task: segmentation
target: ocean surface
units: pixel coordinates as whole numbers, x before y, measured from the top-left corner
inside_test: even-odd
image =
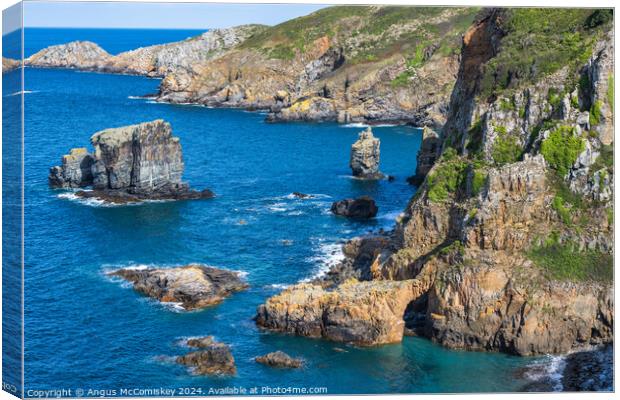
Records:
[[[404,180],[415,171],[416,154],[421,142],[421,130],[410,127],[377,127],[372,130],[381,140],[381,170],[396,177],[396,182],[364,182],[350,178],[348,163],[350,147],[363,127],[306,123],[266,124],[263,113],[185,105],[158,104],[138,96],[156,92],[159,80],[140,77],[27,68],[25,74],[25,396],[32,390],[92,388],[119,395],[121,388],[201,388],[196,394],[208,394],[209,388],[256,387],[326,388],[328,393],[505,392],[519,390],[528,382],[523,369],[534,362],[554,364],[553,358],[520,358],[501,354],[447,350],[425,339],[406,337],[402,343],[366,349],[325,341],[259,331],[252,320],[257,306],[286,286],[321,274],[341,258],[340,247],[344,240],[383,228],[388,230],[416,190]],[[196,189],[211,188],[218,196],[212,200],[150,203],[130,206],[108,206],[95,201],[76,200],[72,193],[48,188],[47,173],[71,147],[89,146],[89,137],[98,130],[158,119],[169,121],[182,144],[186,167],[184,178]],[[218,305],[199,312],[185,312],[170,304],[162,305],[135,292],[128,284],[105,276],[108,271],[123,267],[164,267],[188,264],[199,263],[243,272],[250,288],[234,295]],[[76,40],[93,40],[112,53],[148,44],[178,40],[196,34],[187,31],[38,29],[26,31],[26,55],[46,46]],[[180,343],[186,337],[212,335],[231,346],[239,374],[225,378],[194,376],[171,360],[189,350]],[[379,204],[378,218],[367,222],[351,221],[331,215],[328,208],[333,200],[370,194]],[[253,357],[277,350],[307,359],[301,370],[272,369],[255,363]],[[314,195],[314,199],[300,200],[290,195],[296,191]],[[15,94],[5,89],[5,100]]]

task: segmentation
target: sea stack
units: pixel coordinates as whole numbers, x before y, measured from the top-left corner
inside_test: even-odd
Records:
[[[156,120],[151,122],[100,131],[91,136],[91,143],[94,148],[94,154],[88,153],[86,149],[72,149],[69,155],[63,156],[62,166],[51,167],[49,181],[51,187],[70,188],[92,186],[93,190],[76,192],[79,197],[92,197],[115,203],[126,203],[144,200],[195,199],[214,197],[209,189],[199,192],[190,189],[187,183],[182,182],[184,167],[181,145],[178,137],[173,136],[170,124],[162,120]]]
[[[380,153],[380,140],[373,136],[372,130],[369,126],[366,130],[359,133],[358,140],[351,146],[350,167],[352,170],[353,176],[363,179],[375,180],[384,178],[384,175],[379,171]]]

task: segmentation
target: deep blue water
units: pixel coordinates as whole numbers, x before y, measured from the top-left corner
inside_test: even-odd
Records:
[[[517,373],[529,360],[498,354],[449,351],[420,338],[405,338],[402,344],[363,349],[324,341],[258,331],[252,320],[257,306],[279,291],[278,285],[292,284],[317,274],[338,256],[339,245],[345,239],[391,225],[416,190],[404,181],[413,172],[422,132],[412,127],[380,127],[373,130],[381,140],[382,170],[397,177],[396,182],[362,182],[349,178],[348,160],[350,147],[361,128],[331,124],[265,124],[263,113],[155,103],[130,97],[156,92],[158,80],[137,77],[26,68],[25,75],[25,330],[25,385],[27,389],[90,388],[102,389],[199,387],[206,391],[211,387],[258,386],[326,387],[329,393],[374,393],[508,391],[520,389],[524,383]],[[158,118],[168,120],[181,140],[186,165],[185,178],[195,189],[210,188],[217,194],[216,199],[109,207],[70,199],[70,193],[48,189],[47,172],[72,147],[88,146],[90,135],[99,130]],[[235,294],[219,305],[199,312],[180,312],[142,297],[126,285],[104,276],[109,269],[136,265],[163,266],[183,265],[191,261],[246,272],[250,290]],[[238,376],[227,378],[198,377],[168,360],[189,350],[177,344],[181,338],[207,334],[231,345],[238,369]],[[380,211],[375,221],[357,222],[335,217],[328,212],[331,201],[366,194],[376,198]],[[302,370],[276,370],[256,364],[252,358],[277,349],[308,360]],[[315,199],[297,200],[288,195],[294,191],[315,194]],[[76,29],[66,35],[53,36],[58,43],[75,39]],[[108,50],[119,31],[112,31],[105,37]]]

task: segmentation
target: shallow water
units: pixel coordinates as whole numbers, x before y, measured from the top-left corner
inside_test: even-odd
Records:
[[[405,338],[402,344],[363,349],[325,341],[260,332],[252,320],[257,306],[284,286],[318,275],[339,258],[342,240],[390,226],[416,190],[404,181],[415,169],[415,157],[421,141],[421,130],[409,127],[375,127],[374,132],[381,140],[381,170],[397,177],[396,182],[364,182],[350,178],[348,166],[349,149],[362,127],[299,123],[266,124],[262,113],[191,106],[159,104],[135,97],[157,91],[158,80],[137,77],[27,68],[26,72],[25,185],[26,198],[25,247],[26,389],[91,388],[101,389],[202,387],[204,395],[209,387],[254,386],[326,387],[329,393],[372,393],[510,391],[520,389],[525,382],[520,369],[531,360],[499,354],[449,351],[420,338]],[[88,146],[90,136],[98,130],[160,118],[168,120],[181,140],[186,165],[185,178],[195,189],[211,188],[218,196],[212,200],[150,203],[130,206],[111,206],[77,200],[68,192],[48,189],[47,172],[72,147]],[[146,299],[121,282],[104,276],[107,270],[129,266],[174,266],[194,262],[245,272],[251,288],[201,312],[187,312]],[[234,378],[193,377],[185,368],[170,362],[172,357],[189,351],[177,343],[183,337],[211,335],[231,345],[239,372]],[[349,221],[329,214],[331,201],[367,194],[378,202],[379,214],[372,222]],[[272,369],[256,364],[252,358],[277,349],[307,359],[305,368],[295,371]],[[313,199],[298,200],[289,194],[295,191],[316,195]]]

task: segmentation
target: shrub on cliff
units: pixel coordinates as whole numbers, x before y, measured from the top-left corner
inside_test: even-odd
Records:
[[[498,133],[498,135],[494,142],[491,156],[496,164],[500,166],[503,165],[516,162],[520,158],[522,151],[522,147],[515,135],[507,132],[505,127],[500,126],[495,128]]]
[[[585,147],[585,143],[583,139],[576,136],[574,127],[569,126],[559,126],[550,133],[547,139],[544,140],[541,145],[541,152],[547,162],[557,171],[560,176],[565,176],[575,162],[580,153],[584,151]]]

